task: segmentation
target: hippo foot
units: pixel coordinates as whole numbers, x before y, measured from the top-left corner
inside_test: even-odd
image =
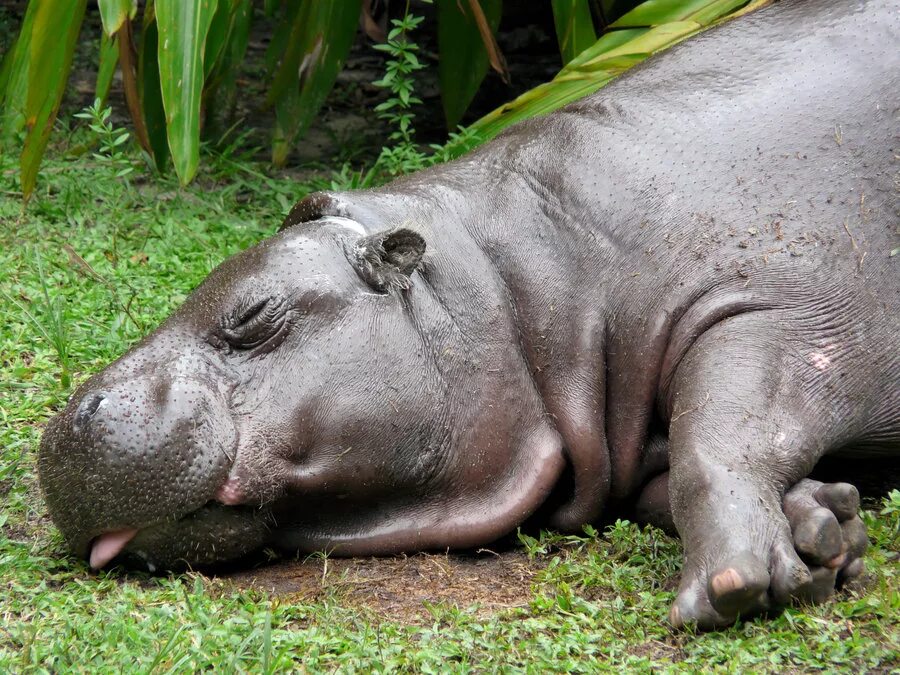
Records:
[[[846,483],[825,484],[805,478],[783,495],[782,510],[788,527],[760,528],[765,534],[751,550],[746,548],[728,551],[728,547],[717,546],[713,537],[711,547],[685,566],[678,594],[669,614],[670,623],[678,629],[691,624],[702,631],[732,625],[739,618],[746,618],[780,608],[793,602],[820,603],[827,599],[837,587],[864,571],[862,556],[868,544],[866,529],[858,514],[859,496],[855,487]]]

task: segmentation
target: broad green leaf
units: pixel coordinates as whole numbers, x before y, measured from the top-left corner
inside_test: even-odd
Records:
[[[610,24],[633,9],[637,5],[641,4],[640,0],[599,0],[598,7],[606,23]]]
[[[275,104],[276,122],[273,146],[273,163],[282,166],[294,141],[305,132],[330,91],[349,52],[357,27],[361,4],[360,0],[344,0],[340,2],[321,2],[317,0],[303,0],[293,19],[284,54],[278,67],[269,94],[269,102]]]
[[[702,25],[707,26],[727,14],[734,12],[734,16],[738,16],[742,12],[735,12],[740,8],[748,5],[748,0],[717,0],[719,1],[709,3],[706,7],[700,8],[690,15],[690,19],[696,21]]]
[[[747,0],[647,0],[611,24],[611,28],[626,28],[646,26],[655,26],[670,22],[691,20],[704,25],[741,6],[747,4]]]
[[[610,52],[634,40],[648,32],[649,28],[637,28],[633,29],[626,29],[611,31],[605,34],[588,50],[584,50],[570,62],[569,67],[574,68],[579,65],[595,59],[599,56]]]
[[[158,59],[162,100],[166,115],[167,137],[176,172],[182,185],[186,185],[195,175],[199,162],[200,105],[204,74],[204,58],[206,38],[217,6],[217,0],[156,0],[155,7],[158,36]]]
[[[0,141],[4,144],[10,142],[10,138],[25,127],[25,111],[28,89],[28,78],[30,59],[30,46],[34,21],[39,3],[29,2],[19,33],[13,46],[8,50],[0,64]]]
[[[558,42],[563,62],[565,64],[572,60],[578,54],[595,43],[597,39],[588,0],[552,0],[552,6]]]
[[[215,19],[207,43],[207,76],[202,99],[205,116],[204,136],[215,139],[219,138],[224,130],[224,122],[228,120],[235,100],[235,89],[237,73],[247,48],[253,11],[252,0],[228,0],[231,13],[227,35],[223,38],[223,44],[210,64],[210,43],[215,27]]]
[[[112,37],[121,27],[126,18],[133,19],[137,11],[137,0],[97,0],[101,16],[102,23],[105,35]]]
[[[496,33],[502,13],[502,0],[437,0],[438,32],[438,47],[439,51],[438,70],[442,102],[448,129],[456,127],[470,104],[487,72],[490,59],[482,32],[479,28],[478,19],[473,3],[478,4],[492,34]]]
[[[233,19],[234,11],[238,3],[233,0],[219,0],[210,25],[205,44],[204,69],[204,77],[208,78],[228,41]]]
[[[20,177],[24,199],[27,201],[33,191],[40,162],[48,141],[65,88],[71,67],[75,47],[86,7],[86,0],[44,0],[37,5],[29,49],[28,88],[25,112],[27,133],[20,159]]]
[[[282,3],[281,0],[264,0],[264,12],[266,16],[273,17]]]
[[[275,24],[264,58],[267,74],[273,79],[287,50],[287,42],[300,13],[303,8],[304,0],[284,0],[281,6],[281,13]],[[277,11],[278,7],[274,7],[272,11]]]
[[[207,81],[223,76],[227,72],[233,70],[243,59],[249,40],[249,34],[252,16],[252,0],[220,0],[220,4],[210,29],[206,47],[205,66]]]
[[[169,157],[169,150],[166,132],[166,118],[162,100],[158,59],[158,31],[155,19],[155,8],[151,0],[144,11],[143,19],[142,38],[138,54],[137,83],[140,102],[149,142],[157,170],[164,173]]]
[[[119,50],[114,38],[111,38],[105,31],[101,36],[99,65],[95,88],[95,98],[101,100],[101,108],[107,98],[118,61],[119,57]]]
[[[609,32],[567,64],[553,80],[535,88],[486,115],[469,127],[469,131],[483,141],[490,139],[509,126],[524,119],[548,113],[599,89],[627,70],[641,62],[654,53],[664,50],[711,25],[769,4],[773,0],[754,0],[735,13],[734,7],[746,3],[720,0],[689,0],[685,3],[667,3],[670,9],[676,4],[693,16],[702,19],[704,23],[694,20],[673,20],[651,28],[645,26]],[[645,5],[654,5],[659,12],[663,0],[650,0],[631,12],[636,13]],[[644,17],[651,16],[645,11]]]

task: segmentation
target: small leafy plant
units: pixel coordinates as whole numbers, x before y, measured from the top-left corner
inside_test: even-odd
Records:
[[[103,108],[101,100],[97,97],[93,104],[74,116],[88,121],[88,127],[93,133],[99,145],[99,150],[92,154],[94,158],[113,169],[117,178],[124,178],[134,171],[134,166],[126,151],[125,146],[130,137],[129,132],[122,128],[115,128],[110,121],[112,110],[111,106]]]
[[[411,172],[423,168],[427,162],[427,155],[420,150],[414,140],[414,106],[423,104],[414,91],[415,85],[413,74],[425,67],[417,58],[418,46],[409,36],[421,24],[423,18],[406,13],[403,17],[392,21],[393,27],[387,37],[387,42],[374,48],[389,54],[384,77],[373,84],[389,91],[391,96],[375,108],[378,116],[391,124],[394,130],[388,138],[395,143],[390,147],[384,147],[375,165],[376,169],[394,176]]]

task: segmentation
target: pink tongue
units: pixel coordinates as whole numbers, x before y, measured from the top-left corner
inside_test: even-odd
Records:
[[[90,559],[89,563],[91,568],[96,569],[102,568],[121,552],[128,543],[137,533],[138,529],[125,529],[117,531],[108,532],[96,538],[93,543],[90,554]]]

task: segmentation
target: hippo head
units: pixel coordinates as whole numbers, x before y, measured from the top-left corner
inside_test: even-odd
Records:
[[[561,444],[547,417],[516,347],[514,322],[497,281],[471,281],[483,277],[443,254],[433,215],[424,212],[416,225],[374,208],[355,213],[336,197],[317,195],[300,202],[279,234],[223,262],[157,330],[83,385],[49,425],[40,444],[39,475],[50,513],[74,552],[98,569],[113,560],[153,570],[230,560],[265,545],[353,554],[478,545],[510,531],[546,500],[563,467]],[[469,303],[480,297],[478,312],[459,312],[453,303]],[[444,292],[450,280],[469,295]],[[468,267],[487,264],[474,255]]]

